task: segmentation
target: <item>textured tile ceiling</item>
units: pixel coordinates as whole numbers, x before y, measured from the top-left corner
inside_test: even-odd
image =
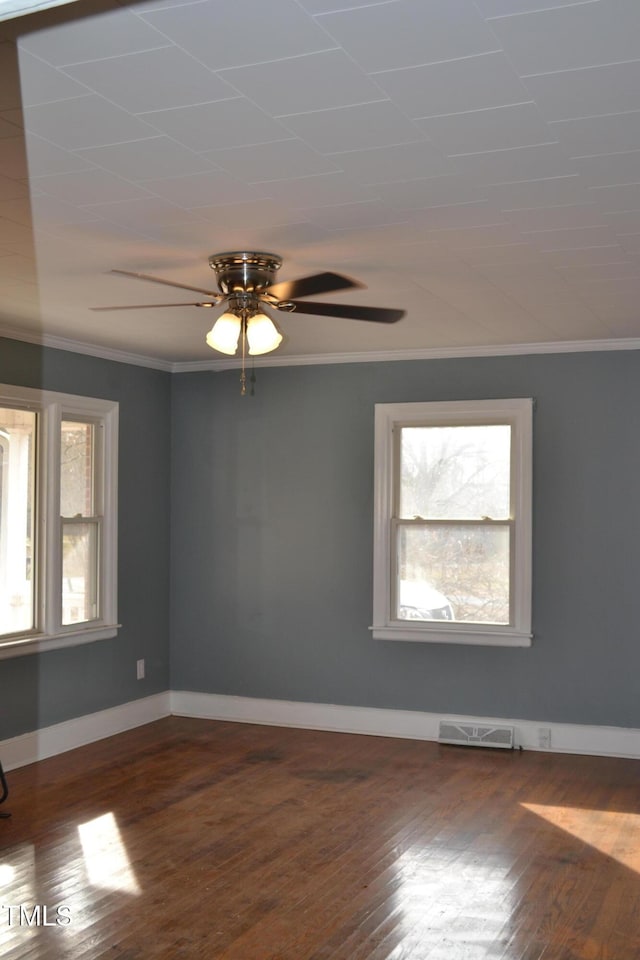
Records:
[[[331,269],[363,280],[369,289],[327,296],[328,301],[402,307],[407,317],[393,326],[295,314],[282,316],[284,358],[406,351],[488,351],[534,344],[640,342],[640,0],[218,0],[153,0],[131,5],[83,1],[2,24],[0,52],[0,330],[29,339],[65,338],[98,350],[121,350],[169,364],[216,360],[204,341],[208,317],[192,306],[92,314],[90,306],[174,302],[192,299],[187,292],[108,274],[112,268],[152,274],[180,283],[216,289],[208,254],[229,249],[267,250],[283,255],[282,280]]]

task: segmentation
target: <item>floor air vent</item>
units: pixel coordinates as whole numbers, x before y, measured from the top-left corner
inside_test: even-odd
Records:
[[[468,723],[459,723],[447,720],[441,720],[439,724],[439,742],[459,745],[493,747],[512,749],[514,744],[514,728],[507,726],[496,726]]]

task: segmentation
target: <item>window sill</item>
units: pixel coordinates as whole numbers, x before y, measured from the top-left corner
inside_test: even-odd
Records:
[[[413,626],[395,624],[370,627],[373,639],[385,640],[449,644],[456,644],[509,647],[530,647],[532,643],[532,634],[511,629],[502,630],[462,629],[454,627],[428,626],[421,624]]]
[[[5,640],[0,642],[0,660],[81,645],[116,636],[121,625],[115,624],[83,629],[66,633],[62,632],[50,635],[42,634]]]

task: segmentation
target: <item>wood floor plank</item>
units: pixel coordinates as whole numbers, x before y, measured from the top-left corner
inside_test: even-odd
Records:
[[[174,718],[169,718],[9,774],[11,820],[0,821],[0,952],[4,960],[417,960],[640,960],[640,765],[637,761],[458,748],[428,743]],[[26,925],[19,906],[28,911],[46,906],[50,926]],[[68,906],[72,923],[55,925],[56,909]]]

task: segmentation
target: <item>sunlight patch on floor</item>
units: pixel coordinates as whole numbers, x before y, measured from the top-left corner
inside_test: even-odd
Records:
[[[32,905],[36,902],[35,885],[36,872],[35,849],[31,844],[22,844],[3,852],[0,864],[0,956],[7,954],[19,945],[26,952],[29,947],[29,957],[37,960],[39,954],[31,942],[37,935],[37,929],[20,926],[18,914],[20,904]]]
[[[394,898],[398,920],[390,940],[396,943],[387,956],[387,960],[420,960],[428,953],[429,957],[463,957],[467,960],[485,960],[490,945],[495,942],[508,923],[515,905],[513,883],[509,876],[510,866],[499,857],[467,853],[434,847],[402,853],[396,864],[396,891]]]
[[[86,871],[90,884],[98,888],[138,895],[141,891],[132,868],[113,813],[108,813],[78,826],[78,830],[83,852]]]
[[[3,853],[3,858],[0,862],[0,891],[2,895],[2,904],[18,904],[32,901],[34,896],[35,866],[35,850],[31,844],[23,844]]]
[[[628,868],[640,873],[640,815],[625,812],[523,803],[524,808],[596,849],[601,853],[616,860]]]

